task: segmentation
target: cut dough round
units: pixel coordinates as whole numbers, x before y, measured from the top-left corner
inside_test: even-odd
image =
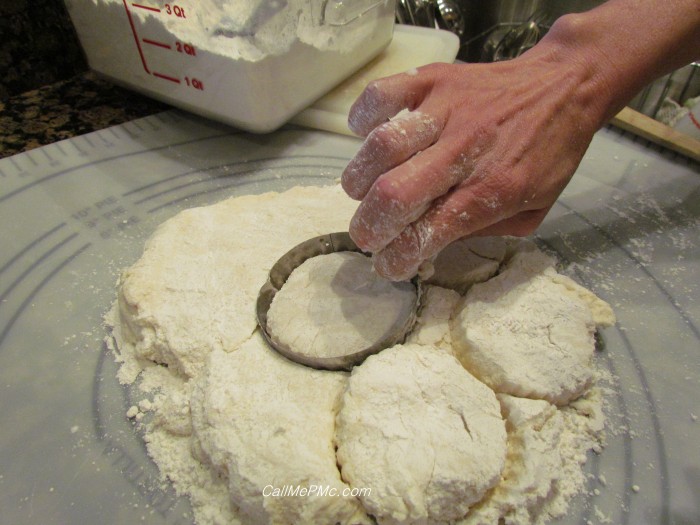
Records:
[[[337,420],[336,436],[338,460],[344,480],[357,489],[370,488],[369,493],[360,491],[359,497],[367,510],[381,523],[418,523],[452,521],[463,518],[471,506],[499,481],[506,454],[506,431],[495,394],[466,371],[453,356],[430,346],[398,345],[369,358],[352,372]]]
[[[543,400],[535,400],[513,397],[506,394],[498,394],[508,431],[508,453],[502,481],[485,498],[472,508],[466,520],[459,525],[476,525],[506,523],[540,523],[531,518],[541,512],[541,504],[558,492],[554,486],[564,473],[566,461],[576,462],[576,454],[569,454],[573,457],[564,457],[572,451],[562,441],[565,430],[564,418],[558,408]]]
[[[495,275],[506,254],[506,242],[503,237],[476,237],[456,240],[441,251],[433,262],[434,273],[425,282],[454,290],[461,294],[465,293],[473,284],[485,281]]]
[[[347,373],[314,370],[291,362],[270,349],[260,335],[256,334],[239,349],[231,353],[215,350],[211,353],[209,365],[197,379],[190,398],[194,439],[193,448],[203,460],[227,478],[232,500],[253,523],[365,523],[367,519],[357,499],[353,497],[341,497],[347,486],[342,481],[337,467],[333,443],[334,421],[338,403],[347,382]],[[311,490],[312,486],[332,489],[334,494],[280,497],[274,495],[274,490],[294,489]]]
[[[392,282],[382,278],[373,270],[371,259],[359,253],[346,251],[316,256],[307,260],[294,270],[273,300],[268,311],[268,330],[273,340],[286,346],[296,353],[312,357],[335,357],[353,354],[386,340],[405,329],[408,320],[415,314],[416,292],[415,286],[409,282]]]
[[[474,285],[466,295],[461,309],[452,322],[452,336],[457,356],[467,369],[497,392],[545,400],[561,406],[582,394],[592,381],[592,369],[590,363],[595,347],[594,335],[595,325],[588,303],[556,280],[557,275],[551,259],[537,250],[527,250],[515,253],[503,272],[485,283]]]

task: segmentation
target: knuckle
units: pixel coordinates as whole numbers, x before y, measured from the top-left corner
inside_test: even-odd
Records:
[[[497,205],[503,208],[503,212],[507,214],[517,212],[531,189],[526,179],[513,170],[503,166],[495,166],[492,172],[481,181],[482,193],[488,204],[497,203]]]
[[[377,206],[389,211],[395,212],[402,211],[408,208],[410,203],[407,200],[407,196],[400,183],[393,178],[385,175],[378,178],[374,186],[374,197],[377,202]]]
[[[379,80],[374,80],[367,85],[361,94],[352,106],[348,118],[348,125],[352,131],[361,135],[367,135],[374,127],[377,123],[377,115],[381,113],[381,109],[386,103],[386,97],[384,93]]]
[[[397,126],[392,124],[392,122],[387,122],[373,129],[371,133],[366,137],[363,149],[376,155],[385,155],[385,152],[396,147],[396,138],[398,134]]]

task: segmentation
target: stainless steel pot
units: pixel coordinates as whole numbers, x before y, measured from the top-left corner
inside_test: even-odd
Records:
[[[397,6],[397,19],[399,23],[445,28],[452,31],[460,37],[461,45],[457,59],[467,62],[489,62],[514,58],[536,44],[544,35],[557,18],[567,13],[584,12],[602,4],[606,0],[399,0]],[[688,99],[700,95],[700,63],[694,63],[661,78],[644,88],[630,103],[630,107],[654,118],[658,117],[662,108],[669,99],[682,106]]]
[[[536,41],[544,35],[554,21],[564,14],[586,11],[604,2],[604,0],[493,0],[457,0],[467,23],[458,58],[470,62],[487,62],[499,59],[512,58],[521,52],[527,51],[528,46],[503,50],[503,39],[516,40],[514,33],[528,32],[526,28],[530,25],[529,36],[537,35]],[[533,22],[536,28],[532,28]]]

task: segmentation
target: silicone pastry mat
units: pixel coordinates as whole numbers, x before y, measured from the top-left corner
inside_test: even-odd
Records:
[[[272,135],[257,136],[241,133],[178,111],[171,111],[0,160],[0,415],[0,523],[190,523],[189,503],[159,482],[157,469],[147,455],[141,438],[125,415],[133,393],[116,382],[116,364],[103,343],[102,317],[113,302],[118,273],[139,258],[144,242],[158,224],[185,208],[209,204],[230,196],[335,182],[360,143],[356,138],[288,127]],[[567,272],[613,305],[620,322],[603,333],[599,360],[615,379],[609,397],[607,446],[600,455],[591,454],[585,469],[590,474],[588,492],[574,500],[570,511],[559,523],[659,524],[700,522],[700,302],[700,175],[697,164],[606,128],[597,134],[575,177],[538,232],[538,242],[567,265]]]

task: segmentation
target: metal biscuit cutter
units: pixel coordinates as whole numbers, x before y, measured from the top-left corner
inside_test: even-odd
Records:
[[[360,364],[368,357],[396,344],[403,342],[414,326],[420,303],[422,288],[420,281],[416,276],[411,282],[415,288],[415,301],[412,309],[400,325],[399,329],[368,347],[357,352],[339,356],[327,357],[317,357],[305,355],[295,351],[286,345],[276,342],[269,332],[267,321],[268,312],[274,296],[282,287],[292,272],[306,260],[316,256],[345,251],[351,251],[369,255],[358,248],[347,232],[336,232],[309,239],[291,249],[275,263],[271,269],[267,280],[260,290],[256,305],[257,320],[264,337],[270,346],[282,355],[293,361],[316,369],[349,371],[355,366]]]

